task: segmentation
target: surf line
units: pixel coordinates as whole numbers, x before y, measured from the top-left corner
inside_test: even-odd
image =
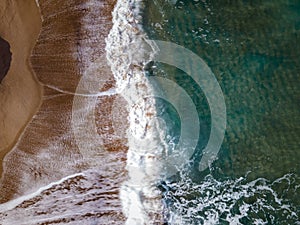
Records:
[[[58,185],[69,179],[74,178],[79,176],[83,176],[86,175],[82,172],[78,173],[76,173],[63,178],[57,181],[51,183],[45,186],[40,188],[36,191],[32,193],[7,202],[2,204],[0,204],[0,213],[2,213],[11,210],[15,208],[19,205],[26,201],[35,197],[39,195],[44,191],[56,185]]]
[[[145,2],[144,0],[118,0],[113,11],[113,26],[106,40],[106,56],[116,82],[116,86],[121,95],[127,102],[129,114],[129,129],[127,130],[128,146],[126,169],[128,172],[128,179],[120,186],[120,197],[124,214],[127,218],[125,225],[137,225],[153,223],[161,224],[163,221],[163,208],[161,191],[157,188],[157,184],[161,179],[163,171],[165,153],[168,146],[165,142],[160,122],[156,115],[155,98],[148,98],[148,96],[153,96],[154,90],[144,72],[144,66],[153,59],[155,52],[150,44],[144,41],[148,39],[142,27],[142,17],[141,13]]]

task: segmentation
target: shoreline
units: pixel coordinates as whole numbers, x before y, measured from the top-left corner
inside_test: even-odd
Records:
[[[0,100],[1,108],[0,117],[3,118],[0,125],[0,175],[2,178],[3,170],[3,159],[12,149],[16,145],[24,130],[38,110],[41,104],[43,89],[38,80],[30,62],[31,55],[39,35],[42,23],[39,10],[36,1],[12,3],[11,5],[6,1],[2,1],[0,4],[3,11],[1,11],[2,16],[0,24],[0,35],[7,40],[11,46],[12,58],[11,65],[7,75],[0,85]]]
[[[121,185],[120,196],[122,203],[123,211],[127,218],[125,225],[150,223],[160,224],[164,224],[163,211],[162,193],[157,186],[163,176],[163,166],[167,144],[161,134],[163,130],[157,118],[157,111],[155,105],[155,98],[148,98],[148,96],[153,96],[154,90],[152,85],[145,73],[144,66],[154,58],[156,46],[147,41],[147,35],[143,28],[142,21],[142,13],[144,5],[144,1],[130,0],[118,0],[113,13],[113,26],[107,38],[107,58],[115,78],[117,89],[126,100],[129,113],[129,129],[127,130],[128,148],[126,168],[129,178]]]

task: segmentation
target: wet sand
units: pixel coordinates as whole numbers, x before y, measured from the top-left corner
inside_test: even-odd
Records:
[[[84,157],[78,148],[72,127],[72,109],[75,92],[78,84],[89,64],[105,53],[105,38],[108,34],[112,26],[111,15],[115,0],[99,2],[97,6],[93,8],[87,4],[87,0],[58,1],[54,0],[40,0],[39,4],[43,20],[41,32],[31,55],[31,63],[38,80],[44,89],[40,108],[28,124],[17,142],[3,160],[3,172],[0,184],[0,203],[6,202],[34,191],[41,187],[74,173],[80,172],[91,167],[90,161],[95,160],[91,155],[91,159]],[[119,189],[120,184],[126,179],[125,165],[126,161],[126,141],[123,136],[113,135],[113,122],[111,117],[112,103],[117,96],[104,96],[98,98],[95,113],[98,135],[103,141],[103,147],[105,154],[98,159],[103,161],[98,170],[105,176],[105,169],[101,170],[101,165],[104,169],[109,160],[118,160],[118,168],[113,168],[118,176],[122,174],[121,178],[111,177],[112,183],[110,184],[112,189]],[[119,209],[109,213],[106,218],[114,218],[120,221],[124,220],[121,211],[121,204],[117,194],[111,200]],[[112,72],[108,69],[101,71],[110,77],[100,91],[104,91],[109,88],[115,86]],[[87,22],[90,27],[84,26],[83,21]],[[120,112],[126,113],[121,105]],[[26,3],[30,5],[33,1],[27,0]],[[34,92],[33,87],[28,93]],[[37,94],[33,96],[41,96]],[[35,107],[29,109],[36,109]]]
[[[41,20],[38,8],[34,0],[14,1],[2,0],[0,3],[0,13],[1,17],[0,22],[0,35],[11,44],[12,60],[10,68],[7,75],[0,85],[0,160],[1,165],[4,156],[12,147],[15,143],[19,135],[35,113],[39,106],[41,101],[42,89],[35,76],[31,68],[29,58],[39,34],[41,26]],[[0,173],[2,173],[2,166],[0,166]]]

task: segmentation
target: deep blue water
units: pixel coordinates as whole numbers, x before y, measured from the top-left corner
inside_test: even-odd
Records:
[[[211,125],[210,109],[205,95],[195,81],[182,71],[169,65],[155,62],[150,69],[150,75],[163,77],[174,81],[186,91],[196,107],[200,122],[200,132],[198,144],[190,163],[176,175],[162,181],[161,187],[164,192],[165,216],[170,224],[300,224],[300,145],[299,141],[300,127],[299,121],[300,101],[299,89],[300,67],[300,1],[279,0],[275,1],[197,1],[187,0],[174,3],[164,0],[147,1],[144,13],[144,27],[150,39],[156,39],[172,42],[191,50],[204,60],[213,72],[222,90],[225,99],[227,122],[225,137],[217,158],[209,169],[198,171],[198,164],[202,156],[202,151],[208,141]],[[177,142],[180,135],[180,116],[172,106],[161,100],[158,105],[164,118],[168,118],[166,122],[169,132],[169,143]]]

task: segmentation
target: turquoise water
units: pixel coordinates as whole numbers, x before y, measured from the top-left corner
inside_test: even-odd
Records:
[[[209,106],[205,97],[199,86],[184,72],[171,66],[155,62],[149,71],[150,75],[163,77],[173,80],[187,92],[196,106],[201,126],[198,144],[190,163],[176,175],[162,182],[161,188],[164,192],[165,216],[169,224],[297,224],[300,219],[300,145],[299,140],[300,128],[299,119],[300,103],[299,99],[300,57],[300,1],[295,1],[216,1],[179,1],[175,4],[164,0],[147,1],[144,13],[144,27],[150,39],[169,41],[191,50],[204,60],[213,72],[224,94],[227,112],[227,125],[225,137],[217,159],[208,170],[199,171],[198,166],[203,148],[207,143],[211,126],[211,118]],[[167,124],[170,144],[178,141],[180,133],[180,117],[173,107],[161,100],[158,105]]]

